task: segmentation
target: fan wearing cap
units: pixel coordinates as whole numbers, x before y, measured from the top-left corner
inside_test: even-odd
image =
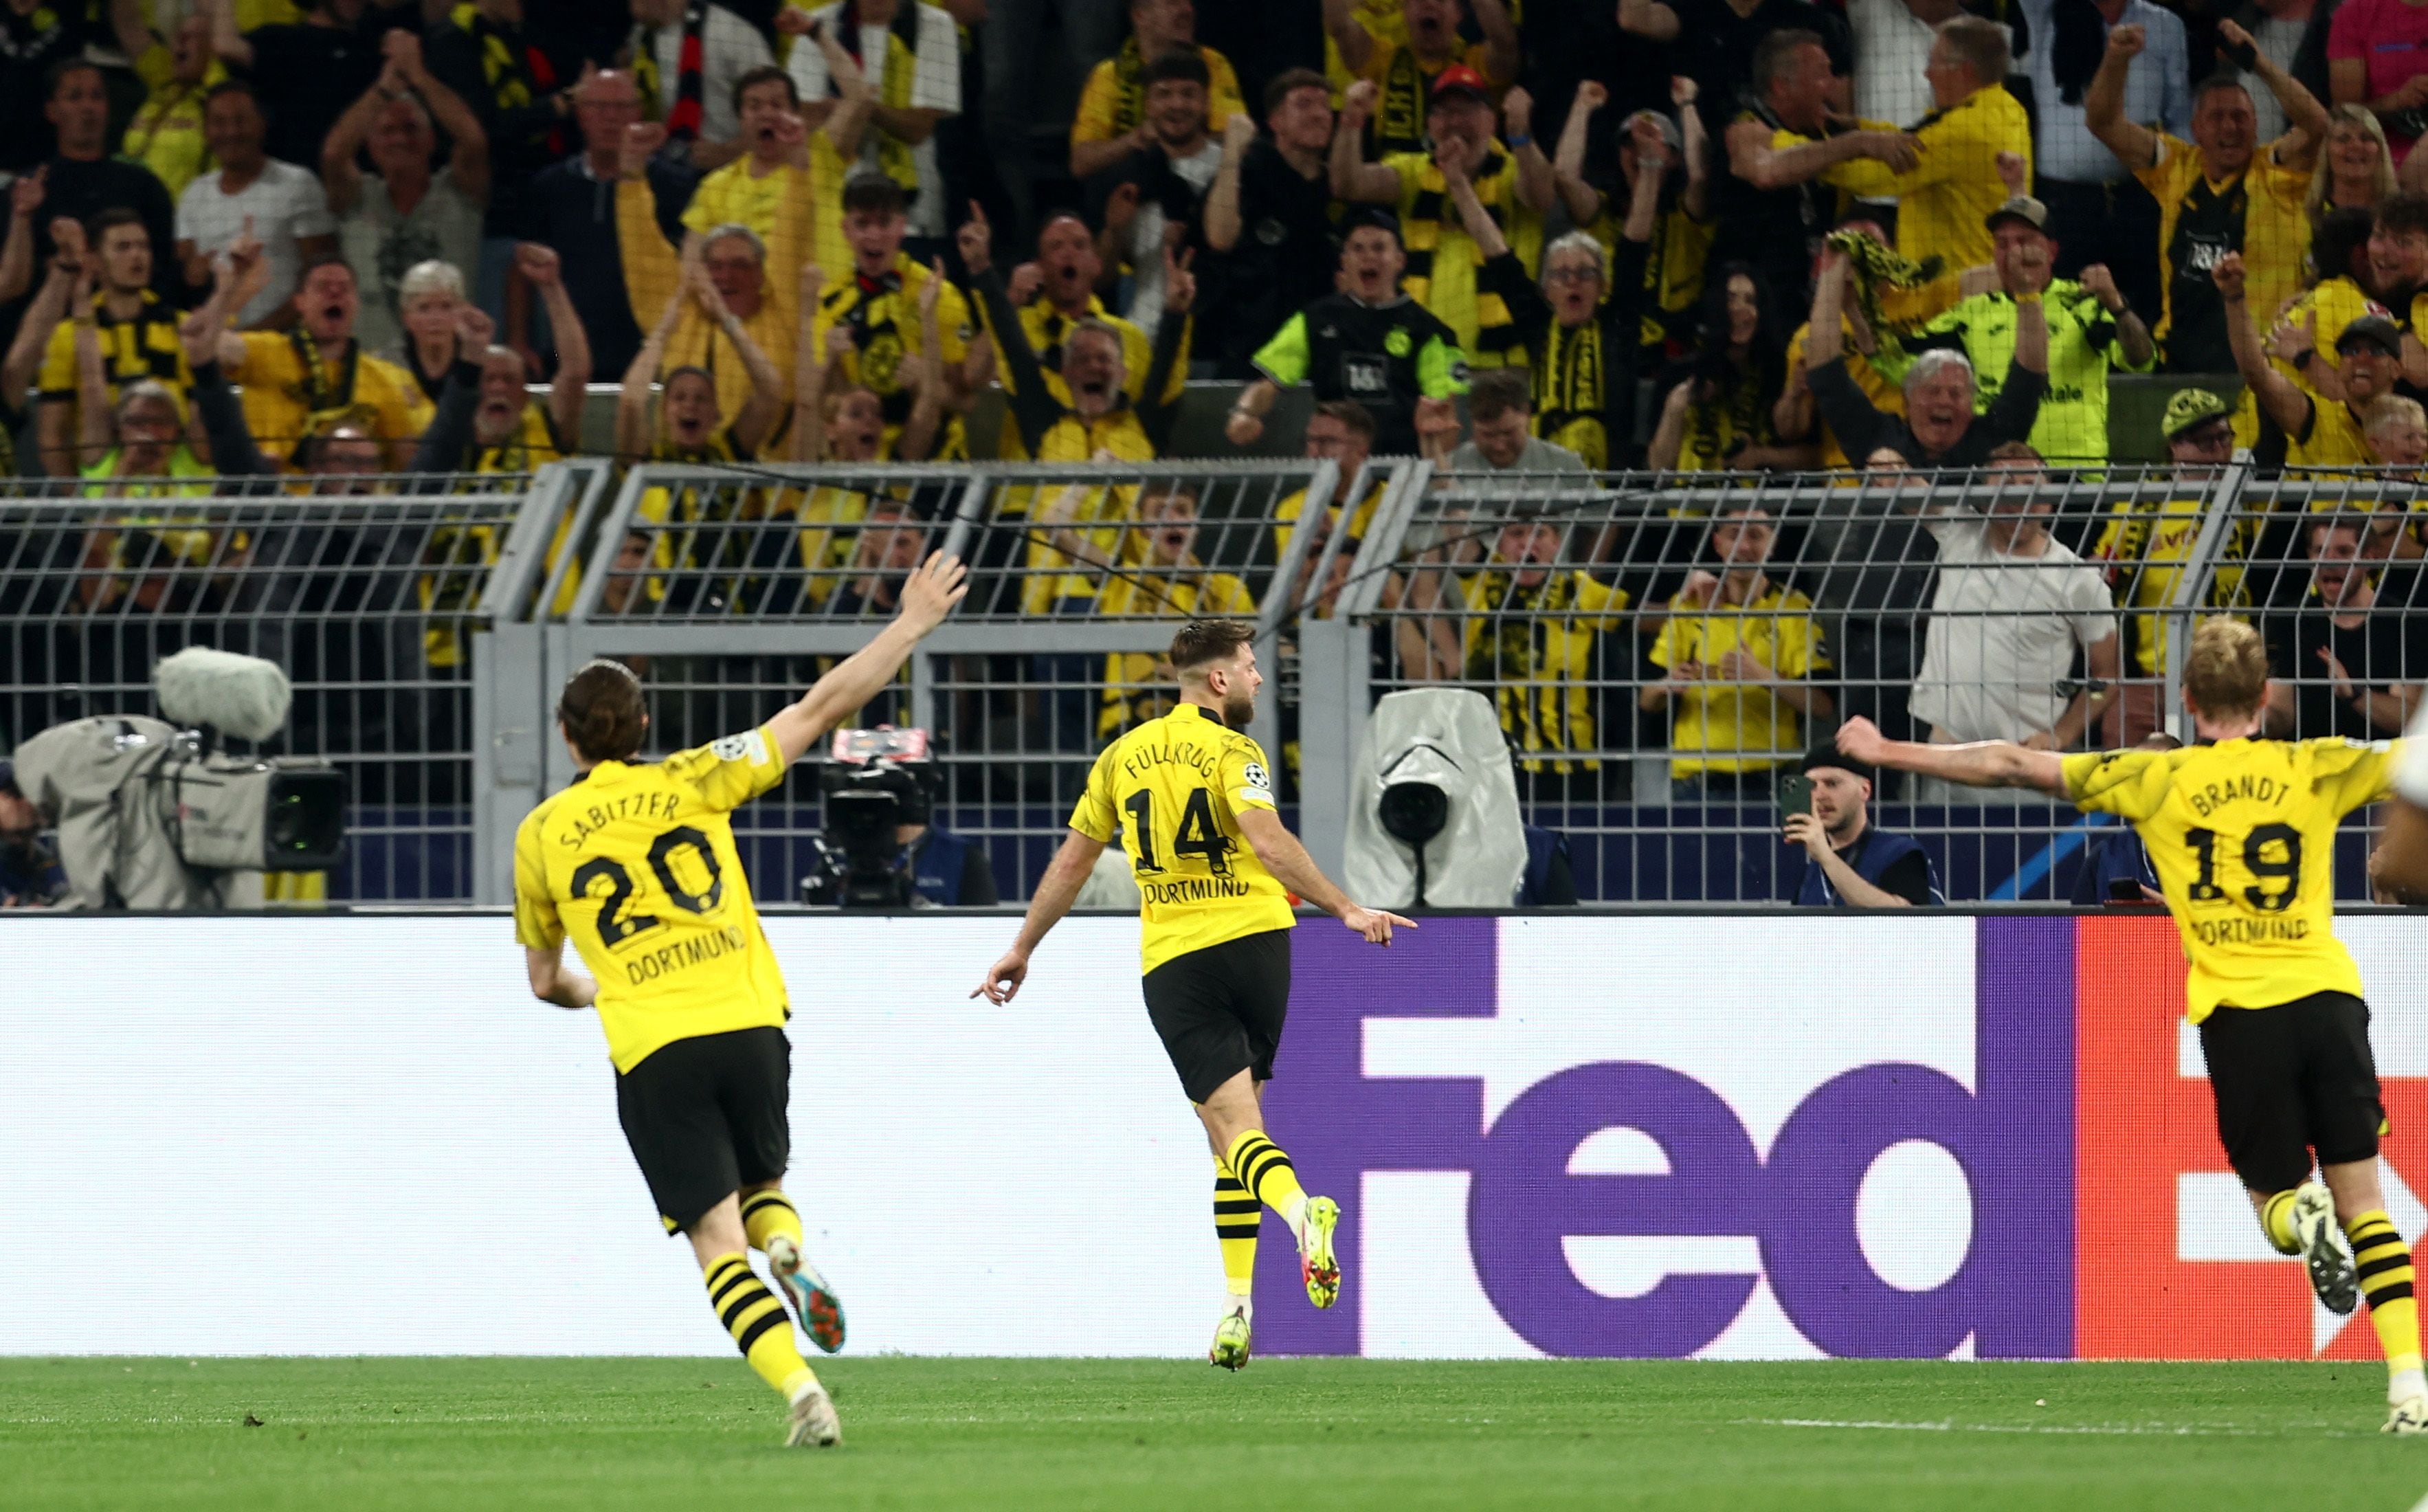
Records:
[[[1825,171],[1824,181],[1865,199],[1897,199],[1897,251],[1915,262],[1953,271],[1993,260],[1987,215],[2008,196],[1995,164],[2001,154],[2015,154],[2028,166],[2032,149],[2030,123],[2020,103],[2004,86],[2010,55],[2006,27],[1977,17],[1961,14],[1941,25],[1926,73],[1936,107],[1912,132],[1920,160],[1902,173],[1869,158],[1851,157]]]
[[[1504,0],[1403,0],[1405,41],[1393,42],[1375,36],[1357,15],[1353,0],[1322,0],[1325,33],[1350,72],[1374,87],[1375,107],[1358,123],[1372,123],[1369,147],[1376,156],[1426,151],[1433,100],[1447,80],[1471,79],[1477,90],[1500,91],[1517,77],[1522,61],[1519,36]],[[1463,11],[1470,13],[1485,41],[1465,43],[1459,31]]]
[[[1558,197],[1547,158],[1539,173],[1527,170],[1494,133],[1494,114],[1482,77],[1462,65],[1452,65],[1435,79],[1427,121],[1432,151],[1390,154],[1378,163],[1364,160],[1359,129],[1377,99],[1371,80],[1362,80],[1349,91],[1331,152],[1333,193],[1347,202],[1394,205],[1406,255],[1406,291],[1449,326],[1475,367],[1497,367],[1523,359],[1523,344],[1504,300],[1479,288],[1478,271],[1486,255],[1459,221],[1451,202],[1449,173],[1462,173],[1522,261],[1531,267],[1538,260],[1543,217]],[[1541,158],[1522,133],[1528,153]]]
[[[1254,356],[1259,378],[1241,392],[1226,425],[1226,436],[1234,445],[1248,446],[1258,440],[1280,388],[1308,382],[1318,402],[1354,401],[1373,418],[1373,452],[1387,455],[1414,455],[1419,450],[1417,418],[1429,402],[1444,406],[1468,388],[1466,362],[1452,332],[1401,288],[1406,258],[1395,222],[1386,210],[1353,210],[1343,226],[1337,288],[1295,314]]]
[[[1803,846],[1808,857],[1795,898],[1796,907],[1903,908],[1944,904],[1928,852],[1913,839],[1878,830],[1869,823],[1867,806],[1874,789],[1873,768],[1826,744],[1805,754],[1796,769],[1812,782],[1810,810],[1787,816],[1784,830],[1786,844]]]
[[[2132,616],[2130,636],[2133,674],[2110,700],[2102,737],[2108,749],[2129,748],[2159,728],[2161,680],[2166,661],[2166,616],[2158,612],[2173,601],[2187,560],[2200,534],[2219,470],[2232,459],[2236,444],[2232,408],[2214,391],[2188,386],[2172,395],[2159,424],[2175,487],[2164,494],[2140,488],[2115,501],[2092,555],[2107,566],[2121,606],[2144,612]],[[2263,518],[2249,515],[2232,522],[2206,604],[2226,609],[2239,603],[2245,561],[2256,545]]]
[[[2281,322],[2264,344],[2250,313],[2242,255],[2229,252],[2218,260],[2211,274],[2223,305],[2236,367],[2262,410],[2288,437],[2287,464],[2290,467],[2352,468],[2372,464],[2362,416],[2370,402],[2390,391],[2402,373],[2403,333],[2383,315],[2368,315],[2346,325],[2336,340],[2335,380],[2342,398],[2326,399],[2289,377],[2269,360],[2272,353],[2299,371],[2316,358],[2317,322],[2315,312],[2302,322]]]
[[[1903,340],[1908,353],[1942,347],[1961,352],[1969,358],[1977,381],[1977,405],[1993,403],[2015,349],[2019,297],[2041,294],[2048,345],[2048,390],[2042,398],[2028,439],[2036,452],[2054,465],[2077,466],[2103,463],[2108,456],[2108,382],[2110,370],[2147,371],[2156,364],[2156,347],[2148,329],[2127,305],[2108,268],[2095,263],[2083,269],[2078,281],[2052,278],[2059,244],[2044,232],[2048,213],[2039,201],[2018,192],[1988,216],[1998,288],[1968,297]],[[2020,158],[2001,161],[2019,184],[2023,173]],[[1903,363],[1889,367],[1892,377],[1902,373]]]
[[[2313,164],[2330,123],[2316,97],[2263,54],[2254,54],[2254,67],[2283,108],[2290,126],[2285,135],[2264,147],[2256,144],[2256,119],[2248,91],[2234,74],[2213,75],[2194,90],[2190,143],[2124,117],[2126,74],[2148,40],[2141,25],[2125,24],[2109,30],[2100,66],[2084,95],[2085,123],[2150,192],[2160,207],[2159,259],[2165,304],[2157,331],[2170,371],[2221,371],[2228,362],[2233,312],[2224,308],[2207,274],[2225,253],[2251,254],[2250,295],[2272,313],[2299,288],[2311,229],[2305,205]]]
[[[1619,189],[1607,194],[1584,179],[1592,116],[1607,103],[1608,90],[1591,78],[1579,84],[1554,156],[1555,186],[1575,224],[1591,232],[1612,259],[1630,260],[1626,241],[1643,242],[1644,266],[1636,280],[1644,289],[1638,340],[1649,361],[1665,357],[1673,328],[1682,343],[1691,337],[1714,236],[1708,167],[1711,156],[1693,81],[1681,77],[1671,81],[1677,118],[1654,109],[1639,109],[1617,127],[1617,155],[1621,174]],[[1653,221],[1647,235],[1627,231],[1641,183],[1649,178],[1654,193]]]

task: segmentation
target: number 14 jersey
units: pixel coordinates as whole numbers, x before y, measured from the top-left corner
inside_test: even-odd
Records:
[[[2364,995],[2358,969],[2333,932],[2333,845],[2342,816],[2387,793],[2398,746],[2331,738],[2300,742],[2239,739],[2162,752],[2133,750],[2067,756],[2062,764],[2067,795],[2084,811],[2114,814],[2129,821],[2144,841],[2189,960],[2187,1020],[2197,1025],[2221,1006],[2261,1010],[2327,991]]]
[[[545,951],[569,939],[598,983],[597,1007],[616,1070],[628,1073],[657,1049],[678,1040],[785,1023],[788,1003],[779,967],[763,931],[731,832],[730,811],[780,782],[786,764],[773,736],[762,728],[646,764],[601,762],[572,785],[540,803],[522,822],[516,838],[516,929],[521,945]]]
[[[1258,744],[1197,705],[1185,703],[1124,734],[1098,756],[1069,828],[1100,842],[1110,841],[1118,829],[1142,895],[1141,935],[1142,972],[1149,973],[1178,956],[1255,933],[1292,928],[1294,918],[1286,890],[1265,868],[1238,828],[1237,812],[1248,808],[1275,809],[1269,766]]]

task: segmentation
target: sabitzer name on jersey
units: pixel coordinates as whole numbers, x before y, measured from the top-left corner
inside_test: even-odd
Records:
[[[626,961],[629,978],[634,985],[746,947],[746,935],[741,927],[730,924],[714,931],[660,947]]]

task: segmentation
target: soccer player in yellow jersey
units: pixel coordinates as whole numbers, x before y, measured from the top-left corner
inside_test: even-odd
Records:
[[[1071,832],[1039,885],[1016,941],[972,994],[1006,1005],[1025,983],[1032,952],[1067,912],[1118,829],[1141,892],[1142,991],[1149,1017],[1206,1130],[1217,1163],[1213,1215],[1227,1285],[1209,1360],[1234,1372],[1249,1362],[1252,1279],[1261,1205],[1273,1207],[1293,1231],[1309,1300],[1324,1308],[1337,1300],[1341,1271],[1333,1248],[1338,1204],[1304,1192],[1289,1157],[1264,1133],[1260,1111],[1289,1000],[1293,892],[1379,945],[1412,921],[1355,904],[1326,878],[1277,814],[1265,753],[1245,732],[1261,681],[1248,621],[1193,620],[1175,635],[1167,657],[1179,681],[1182,702],[1170,714],[1140,725],[1102,751],[1070,821]]]
[[[762,929],[730,830],[730,811],[779,783],[789,764],[892,681],[916,646],[964,596],[964,567],[941,552],[910,577],[896,619],[762,727],[654,762],[636,761],[648,724],[639,681],[619,663],[594,660],[572,676],[559,700],[559,727],[580,770],[573,785],[539,804],[516,837],[516,924],[534,996],[568,1010],[596,1006],[610,1044],[620,1123],[667,1231],[689,1237],[718,1316],[753,1369],[788,1400],[788,1445],[839,1443],[834,1405],[799,1352],[783,1307],[751,1269],[746,1250],[757,1247],[811,1339],[831,1354],[845,1333],[839,1301],[804,1257],[801,1220],[779,1186],[789,1159],[787,998],[779,968]],[[592,977],[566,970],[562,949],[569,937]]]
[[[1842,751],[1873,764],[1979,786],[2033,786],[2130,822],[2146,846],[2189,958],[2187,1020],[2199,1028],[2223,1147],[2275,1248],[2303,1257],[2321,1302],[2345,1315],[2364,1293],[2389,1369],[2390,1433],[2428,1432],[2428,1382],[2423,1380],[2411,1254],[2386,1212],[2375,1162],[2384,1116],[2356,965],[2333,933],[2332,845],[2341,817],[2390,791],[2401,746],[2330,738],[2288,743],[2258,738],[2269,676],[2262,637],[2247,624],[2218,616],[2197,628],[2187,663],[2184,699],[2203,744],[2166,751],[2140,749],[2059,756],[1998,741],[1938,747],[1884,739],[1868,719],[1849,720],[1837,736]],[[2324,1185],[2310,1179],[2314,1151]]]

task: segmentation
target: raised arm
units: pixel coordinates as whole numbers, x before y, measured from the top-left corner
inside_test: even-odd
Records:
[[[210,16],[212,47],[220,58],[240,68],[250,68],[254,60],[254,49],[238,29],[234,0],[199,0]]]
[[[1163,248],[1165,308],[1158,323],[1144,387],[1137,406],[1140,426],[1159,455],[1167,449],[1180,406],[1180,397],[1170,393],[1173,370],[1183,365],[1191,324],[1196,285],[1191,267],[1196,251],[1191,247],[1176,255],[1169,243]]]
[[[900,613],[870,643],[826,673],[800,699],[775,715],[768,726],[787,764],[798,759],[840,721],[853,714],[892,682],[919,642],[931,633],[966,595],[966,569],[959,559],[938,551],[910,574],[902,589]]]
[[[1107,844],[1074,830],[1069,833],[1037,886],[1012,948],[991,966],[980,987],[969,995],[974,998],[982,994],[996,1005],[1009,1004],[1022,987],[1033,950],[1072,908]]]
[[[827,365],[820,353],[814,333],[821,304],[824,273],[814,261],[804,261],[799,277],[796,346],[796,369],[791,442],[792,460],[812,464],[823,459],[825,438],[822,413]]]
[[[1579,82],[1554,152],[1553,166],[1555,187],[1572,220],[1579,226],[1590,226],[1601,213],[1602,195],[1583,179],[1591,117],[1607,104],[1608,90],[1600,82],[1589,79]]]
[[[1236,246],[1241,230],[1239,203],[1241,175],[1244,157],[1256,138],[1255,123],[1246,111],[1233,113],[1224,128],[1222,160],[1204,205],[1204,226],[1207,244],[1218,253],[1228,255]]]
[[[931,265],[929,278],[922,289],[918,302],[922,340],[919,361],[919,382],[913,403],[895,445],[896,461],[923,461],[933,453],[952,394],[938,307],[948,280],[941,258]]]
[[[1334,197],[1359,203],[1392,204],[1399,199],[1400,185],[1397,173],[1386,165],[1365,161],[1363,129],[1379,92],[1371,81],[1362,79],[1348,90],[1331,145],[1329,169]]]
[[[1525,205],[1538,214],[1547,213],[1559,199],[1552,164],[1533,134],[1533,96],[1520,86],[1509,89],[1503,102],[1504,140],[1508,142],[1517,166],[1517,194]]]
[[[2271,362],[2247,305],[2243,261],[2239,252],[2221,255],[2211,273],[2225,307],[2225,325],[2237,370],[2261,407],[2289,437],[2307,437],[2313,419],[2313,400]],[[2308,348],[2315,350],[2316,316],[2311,312]]]
[[[745,450],[754,453],[773,431],[782,410],[782,381],[773,362],[750,337],[743,321],[730,310],[702,268],[694,271],[693,295],[706,315],[715,323],[734,348],[750,381],[751,392],[730,427],[735,437]]]
[[[1672,99],[1678,110],[1686,188],[1681,201],[1689,217],[1699,222],[1708,217],[1710,194],[1708,157],[1708,135],[1699,111],[1698,85],[1692,79],[1681,76],[1672,80]]]
[[[453,89],[434,75],[425,65],[419,34],[408,29],[391,29],[383,38],[383,49],[407,87],[419,96],[437,126],[451,140],[449,172],[454,186],[476,204],[487,205],[491,183],[490,144],[477,115]]]
[[[212,294],[179,324],[179,335],[193,379],[190,400],[211,451],[213,468],[223,476],[271,476],[278,467],[259,451],[244,419],[239,402],[229,387],[220,362],[219,338],[223,330],[236,278],[225,255],[215,260],[216,282]]]
[[[2027,787],[2064,797],[2063,760],[2055,752],[2030,749],[2003,740],[1943,746],[1885,739],[1870,719],[1857,715],[1840,727],[1836,739],[1837,748],[1845,754],[1873,765],[1922,774],[1975,787]]]
[[[73,347],[78,403],[78,450],[74,465],[79,469],[98,464],[116,443],[114,419],[109,403],[105,363],[97,330],[97,318],[91,303],[93,286],[92,258],[88,257],[72,297]]]
[[[617,403],[615,444],[618,459],[630,464],[646,458],[651,451],[650,395],[664,359],[665,348],[680,320],[687,290],[678,287],[624,375]]]
[[[342,217],[352,212],[360,201],[361,175],[354,163],[385,104],[402,90],[402,85],[392,60],[384,68],[371,86],[341,113],[323,142],[320,162],[321,179],[328,206],[332,212]]]
[[[2099,66],[2083,97],[2087,127],[2131,172],[2150,167],[2157,161],[2160,139],[2151,129],[2124,117],[2124,90],[2132,59],[2141,54],[2146,44],[2145,29],[2138,25],[2124,25],[2110,29]]]
[[[594,358],[584,325],[563,281],[560,255],[552,249],[537,242],[523,242],[516,248],[516,266],[527,281],[540,291],[550,320],[559,359],[549,400],[549,410],[561,440],[570,449],[578,443]]]
[[[1010,370],[1011,383],[1006,398],[1027,452],[1034,457],[1045,433],[1060,416],[1060,408],[1044,384],[1042,369],[991,257],[991,227],[980,205],[970,202],[971,217],[957,230],[957,246],[987,317],[997,353]]]
[[[0,394],[12,408],[21,403],[36,380],[55,330],[67,316],[77,278],[77,272],[54,259],[40,288],[24,311],[4,362],[0,362]]]
[[[1322,16],[1325,32],[1336,45],[1348,71],[1353,74],[1362,74],[1370,63],[1376,44],[1354,15],[1354,0],[1322,0]]]
[[[482,359],[496,337],[494,322],[476,305],[467,303],[457,312],[456,355],[443,384],[433,419],[406,464],[407,471],[426,475],[462,471],[475,440],[474,415],[480,402]]]
[[[1468,11],[1483,38],[1485,50],[1485,74],[1495,82],[1514,81],[1518,78],[1523,63],[1519,35],[1503,0],[1468,0]]]
[[[2249,48],[2255,71],[2284,110],[2288,124],[2287,134],[2274,145],[2279,165],[2295,169],[2306,166],[2326,140],[2330,120],[2325,107],[2305,88],[2265,52],[2257,49],[2249,33],[2233,20],[2220,21],[2217,32],[2223,42],[2239,48]]]

